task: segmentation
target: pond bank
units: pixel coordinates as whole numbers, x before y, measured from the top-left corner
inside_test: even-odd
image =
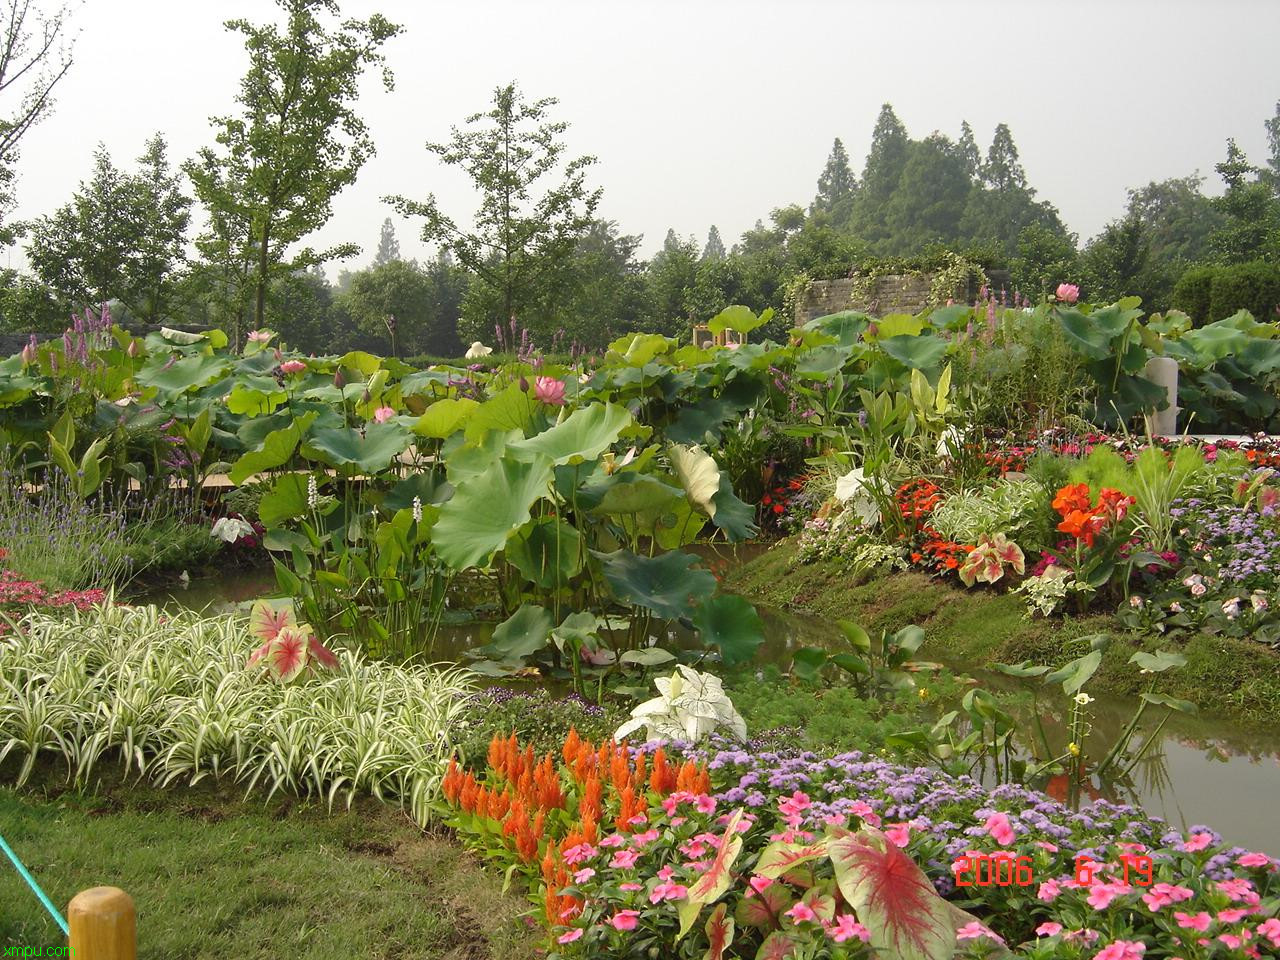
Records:
[[[784,609],[859,622],[874,634],[912,624],[923,626],[928,638],[920,654],[974,670],[996,662],[1016,663],[1025,660],[1058,666],[1080,655],[1081,647],[1069,643],[1075,638],[1105,632],[1115,637],[1094,682],[1097,688],[1118,696],[1136,695],[1144,683],[1137,667],[1127,662],[1133,650],[1174,649],[1187,657],[1187,666],[1162,676],[1160,692],[1194,702],[1205,715],[1266,732],[1280,731],[1280,654],[1261,644],[1202,634],[1175,640],[1127,631],[1109,614],[1054,620],[1027,620],[1021,597],[984,590],[965,591],[914,572],[896,573],[863,583],[836,561],[797,564],[795,543],[787,540],[729,572],[724,587],[750,599]]]

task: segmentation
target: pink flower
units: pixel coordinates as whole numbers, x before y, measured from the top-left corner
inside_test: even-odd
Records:
[[[1047,921],[1040,924],[1035,930],[1036,936],[1055,936],[1060,933],[1064,929],[1062,925],[1051,921]]]
[[[635,834],[633,837],[633,845],[637,847],[642,847],[657,840],[660,835],[658,830],[651,829],[642,833]]]
[[[247,336],[248,342],[255,342],[264,343],[269,342],[274,335],[270,330],[263,329],[259,330],[250,331]]]
[[[714,812],[716,808],[716,799],[707,795],[699,795],[695,800],[695,807],[700,814],[710,814]]]
[[[287,374],[292,374],[299,373],[307,369],[307,365],[303,361],[297,360],[290,360],[283,362],[280,366],[281,370]]]
[[[396,416],[396,411],[390,407],[385,406],[377,408],[374,414],[374,419],[376,423],[384,423]]]
[[[1139,941],[1127,941],[1117,940],[1094,955],[1093,960],[1141,960],[1147,947]]]
[[[575,941],[581,938],[584,932],[582,928],[573,928],[557,938],[557,942],[561,944],[567,944]]]
[[[753,875],[749,881],[749,885],[754,892],[758,894],[769,887],[774,881],[774,879],[758,875]]]
[[[550,377],[536,377],[534,387],[535,397],[542,402],[558,406],[564,404],[565,387],[564,382],[558,379]]]
[[[1062,283],[1057,286],[1056,295],[1058,300],[1068,303],[1077,303],[1079,296],[1079,286],[1066,283]]]
[[[1207,913],[1203,911],[1193,915],[1178,911],[1174,911],[1174,918],[1178,925],[1184,929],[1195,930],[1199,932],[1206,932],[1213,918]]]
[[[904,848],[908,845],[910,837],[910,823],[886,824],[884,828],[884,833],[892,843],[901,848]]]
[[[973,921],[956,930],[956,940],[962,940],[975,939],[986,937],[994,940],[1003,944],[1004,940],[978,921]]]
[[[667,881],[658,884],[651,893],[649,899],[651,903],[656,904],[665,900],[674,901],[686,899],[688,892],[687,888],[683,885]]]
[[[600,847],[613,848],[625,846],[627,841],[623,834],[615,833],[600,841]]]
[[[1253,911],[1248,908],[1232,908],[1220,911],[1217,917],[1218,921],[1225,923],[1236,923],[1243,919]]]
[[[636,826],[640,826],[646,824],[648,820],[647,816],[643,811],[633,816],[627,821],[629,825]]]
[[[1151,912],[1156,912],[1164,906],[1184,901],[1194,896],[1194,892],[1188,888],[1164,883],[1157,883],[1141,898]]]
[[[1261,935],[1265,936],[1270,939],[1273,946],[1280,947],[1280,919],[1272,917],[1266,920],[1257,927],[1257,932]]]
[[[620,890],[628,892],[633,892],[643,890],[643,885],[633,882],[626,882],[619,885]]]
[[[1057,881],[1052,878],[1040,883],[1037,894],[1038,899],[1045,902],[1050,902],[1057,898],[1061,893],[1061,889]]]
[[[1246,867],[1266,866],[1270,864],[1271,860],[1266,854],[1255,852],[1249,852],[1237,858],[1236,863],[1241,866]]]
[[[564,859],[567,866],[574,866],[586,860],[593,858],[597,852],[594,847],[586,843],[582,843],[569,848],[564,853]]]
[[[827,933],[836,943],[842,943],[851,938],[855,937],[864,942],[868,942],[870,938],[869,930],[848,913],[836,916],[835,923],[826,927]]]
[[[1217,889],[1225,893],[1233,900],[1256,904],[1260,898],[1257,893],[1253,891],[1252,884],[1244,878],[1233,878],[1223,881],[1218,881],[1215,885]]]
[[[1004,813],[996,813],[987,819],[983,827],[1001,846],[1007,846],[1013,843],[1016,837],[1008,818]]]
[[[616,851],[611,860],[609,865],[613,868],[628,869],[634,866],[639,858],[639,853],[634,850],[621,849]]]
[[[1212,835],[1207,833],[1195,833],[1190,836],[1188,840],[1180,846],[1181,851],[1186,852],[1197,852],[1203,850],[1212,845],[1213,841]]]
[[[816,919],[816,915],[812,909],[802,901],[795,904],[790,910],[786,911],[784,915],[792,918],[794,923],[797,925],[804,922],[812,922]]]
[[[581,884],[586,882],[596,875],[596,871],[589,867],[576,871],[572,876],[573,880],[575,884]]]
[[[1130,885],[1120,882],[1114,883],[1097,883],[1091,888],[1086,901],[1096,910],[1105,910],[1117,896],[1127,893],[1131,890]]]
[[[1235,935],[1227,933],[1221,933],[1216,939],[1222,942],[1232,949],[1237,949],[1245,942],[1239,937]]]
[[[617,930],[623,932],[634,930],[637,925],[637,919],[639,915],[639,911],[633,910],[620,910],[611,918],[607,921]]]

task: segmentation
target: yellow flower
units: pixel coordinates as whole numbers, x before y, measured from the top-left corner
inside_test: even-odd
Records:
[[[918,696],[921,701],[926,701],[929,697],[929,690],[926,688],[921,688],[918,692]]]
[[[1074,756],[1079,756],[1081,752],[1080,746],[1076,742],[1072,742],[1068,744],[1068,751]]]

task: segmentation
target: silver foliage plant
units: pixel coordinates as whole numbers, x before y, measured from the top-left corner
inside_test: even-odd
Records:
[[[709,673],[702,673],[681,664],[670,677],[659,677],[654,681],[661,695],[639,705],[632,710],[631,719],[622,724],[614,735],[619,742],[643,727],[647,729],[648,740],[684,740],[697,743],[718,730],[745,742],[747,735],[745,722],[735,709],[719,678]]]
[[[0,647],[0,763],[10,755],[20,758],[18,785],[28,780],[40,756],[62,758],[75,782],[86,783],[98,763],[118,758],[126,773],[135,771],[165,785],[181,779],[194,784],[208,776],[231,779],[271,796],[280,791],[322,796],[330,806],[343,794],[348,805],[360,793],[403,804],[416,821],[425,825],[451,750],[449,732],[461,718],[471,689],[466,671],[422,666],[397,666],[342,652],[335,668],[300,684],[265,683],[260,670],[245,669],[252,641],[244,618],[162,613],[154,607],[105,606],[56,618],[33,613],[18,623],[1,624]]]

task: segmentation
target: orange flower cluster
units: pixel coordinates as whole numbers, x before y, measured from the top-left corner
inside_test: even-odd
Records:
[[[901,485],[895,492],[895,499],[901,516],[906,520],[917,521],[930,515],[943,499],[943,494],[936,485],[924,478],[915,478]]]
[[[1051,504],[1062,518],[1056,529],[1092,547],[1096,537],[1110,524],[1116,524],[1123,520],[1129,507],[1136,499],[1125,495],[1113,488],[1103,488],[1100,492],[1096,506],[1092,501],[1088,485],[1081,483],[1065,485],[1057,493]]]
[[[523,865],[538,864],[546,888],[545,905],[548,923],[560,925],[582,908],[577,898],[558,894],[571,883],[563,854],[579,845],[598,843],[608,807],[613,810],[612,825],[620,832],[632,832],[643,819],[655,794],[658,801],[677,790],[709,794],[711,787],[709,770],[692,762],[672,763],[660,747],[650,757],[639,751],[633,759],[625,744],[603,741],[598,747],[571,729],[562,746],[559,764],[552,753],[537,759],[531,746],[521,748],[514,733],[506,738],[496,736],[490,741],[485,775],[480,779],[451,760],[441,786],[446,802],[467,814],[500,823],[501,835]]]

